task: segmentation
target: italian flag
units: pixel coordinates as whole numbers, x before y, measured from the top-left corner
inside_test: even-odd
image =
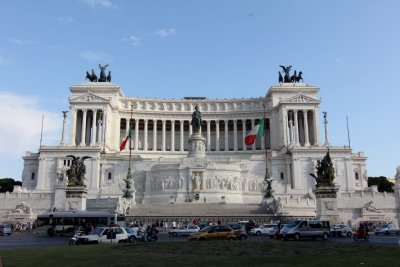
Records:
[[[251,145],[254,143],[257,136],[264,136],[264,119],[263,117],[247,135],[245,138],[245,144],[247,145]]]
[[[124,139],[120,146],[120,151],[124,150],[125,147],[128,141],[131,137],[131,127],[129,127],[128,133],[126,137]]]

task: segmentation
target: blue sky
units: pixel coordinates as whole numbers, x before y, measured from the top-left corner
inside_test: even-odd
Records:
[[[398,107],[400,96],[398,80],[400,69],[399,1],[320,1],[204,0],[200,1],[170,0],[125,1],[121,0],[40,0],[36,1],[0,0],[0,163],[0,177],[21,178],[23,164],[22,157],[26,151],[37,151],[40,139],[41,118],[45,115],[43,145],[58,145],[61,137],[62,110],[68,110],[69,86],[85,82],[85,72],[93,68],[98,73],[98,64],[109,64],[114,83],[119,84],[127,96],[167,98],[181,98],[185,96],[198,95],[215,98],[263,97],[271,85],[276,84],[279,65],[293,65],[293,69],[302,70],[305,83],[320,87],[321,111],[328,111],[330,144],[342,146],[347,144],[346,115],[349,119],[351,143],[354,152],[362,151],[367,154],[368,175],[393,177],[400,160]]]

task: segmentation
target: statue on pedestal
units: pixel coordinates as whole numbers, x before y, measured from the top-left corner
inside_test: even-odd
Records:
[[[321,162],[321,160],[317,160],[317,165],[316,167],[317,171],[317,175],[310,173],[309,175],[315,178],[316,180],[316,186],[317,188],[321,186],[334,186],[333,181],[335,177],[335,172],[333,166],[333,164],[330,157],[329,150]]]
[[[198,109],[198,106],[195,106],[195,110],[192,115],[191,125],[193,126],[193,131],[198,133],[200,131],[202,124],[202,118],[201,113]]]
[[[72,157],[73,159],[70,167],[66,172],[68,179],[68,186],[85,186],[84,184],[86,169],[84,162],[87,159],[92,157],[87,156],[81,157],[83,158],[72,156],[74,155],[69,155],[65,157]]]

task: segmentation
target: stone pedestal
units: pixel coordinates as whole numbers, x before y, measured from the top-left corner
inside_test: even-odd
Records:
[[[54,204],[53,208],[56,208],[56,210],[61,210],[65,209],[66,198],[66,194],[65,191],[67,186],[64,184],[59,183],[56,185],[54,199]]]
[[[205,157],[205,150],[206,138],[205,138],[199,133],[193,133],[191,137],[188,140],[188,147],[189,157]]]
[[[80,186],[71,186],[65,188],[66,195],[65,210],[86,210],[86,205],[87,195],[88,189],[87,191],[86,187]]]
[[[337,207],[337,192],[339,188],[334,186],[321,186],[314,189],[314,193],[316,197],[316,211],[317,215],[316,218],[322,220],[328,220],[332,224],[339,222],[339,217]]]

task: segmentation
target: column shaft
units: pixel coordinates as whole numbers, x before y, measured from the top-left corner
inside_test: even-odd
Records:
[[[175,120],[172,120],[171,123],[171,151],[175,151]]]
[[[148,121],[146,118],[144,121],[144,151],[147,151],[148,149]]]
[[[157,120],[153,120],[153,151],[157,151]]]
[[[295,122],[294,120],[295,126],[295,145],[298,146],[300,145],[299,136],[298,118],[298,110],[294,110],[294,118]]]
[[[206,122],[207,126],[207,151],[210,151],[211,149],[211,132],[210,125],[211,121],[207,120]]]
[[[86,124],[87,110],[85,109],[83,110],[82,125],[81,137],[81,141],[80,145],[82,146],[85,146],[86,144]]]

